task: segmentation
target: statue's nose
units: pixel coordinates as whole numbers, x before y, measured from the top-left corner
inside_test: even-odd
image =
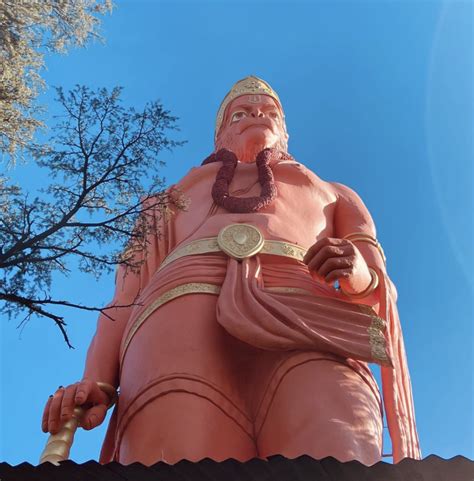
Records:
[[[264,113],[262,111],[258,110],[254,110],[251,112],[251,116],[256,118],[257,117],[264,117]]]

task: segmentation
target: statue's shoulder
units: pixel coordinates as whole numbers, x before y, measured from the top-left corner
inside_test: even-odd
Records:
[[[355,190],[348,186],[344,184],[337,182],[328,182],[332,190],[337,197],[339,199],[343,201],[354,203],[358,203],[362,202],[360,197]]]
[[[357,219],[357,229],[369,233],[375,237],[375,226],[370,213],[364,202],[355,190],[341,183],[331,182],[331,186],[337,198],[336,205],[341,217],[352,220]]]
[[[214,182],[217,171],[221,164],[219,163],[214,163],[201,166],[192,167],[175,185],[177,189],[183,190],[187,190],[194,186],[203,182],[208,182],[206,183]]]
[[[297,160],[293,159],[294,160],[287,160],[279,162],[277,166],[277,180],[284,178],[282,177],[287,177],[286,181],[292,181],[292,183],[301,187],[307,186],[305,187],[315,188],[321,191],[323,191],[332,196],[334,194],[333,190],[332,183],[325,180],[319,176],[307,166]]]

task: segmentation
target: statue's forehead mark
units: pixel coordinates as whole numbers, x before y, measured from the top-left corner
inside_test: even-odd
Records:
[[[250,103],[257,103],[261,102],[261,95],[256,94],[254,95],[249,95],[247,99]]]

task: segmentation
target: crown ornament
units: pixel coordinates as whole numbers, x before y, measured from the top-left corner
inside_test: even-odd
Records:
[[[236,82],[228,93],[224,98],[219,108],[217,113],[215,133],[215,137],[216,139],[223,121],[226,108],[235,98],[245,95],[266,95],[272,97],[277,103],[284,118],[280,100],[277,94],[267,82],[255,76],[249,76]]]

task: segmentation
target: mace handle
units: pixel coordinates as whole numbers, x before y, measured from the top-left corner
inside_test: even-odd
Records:
[[[76,406],[74,410],[72,418],[64,423],[58,433],[50,435],[40,458],[40,464],[46,462],[50,462],[56,465],[60,462],[68,459],[73,442],[75,433],[85,412],[84,407]]]
[[[60,429],[58,433],[50,435],[40,458],[40,464],[46,462],[50,462],[56,465],[60,462],[68,459],[73,442],[75,433],[80,424],[86,410],[81,406],[76,406],[73,412],[72,418],[65,422]],[[118,391],[110,384],[98,381],[97,385],[104,393],[108,395],[109,399],[108,410],[118,401]]]

